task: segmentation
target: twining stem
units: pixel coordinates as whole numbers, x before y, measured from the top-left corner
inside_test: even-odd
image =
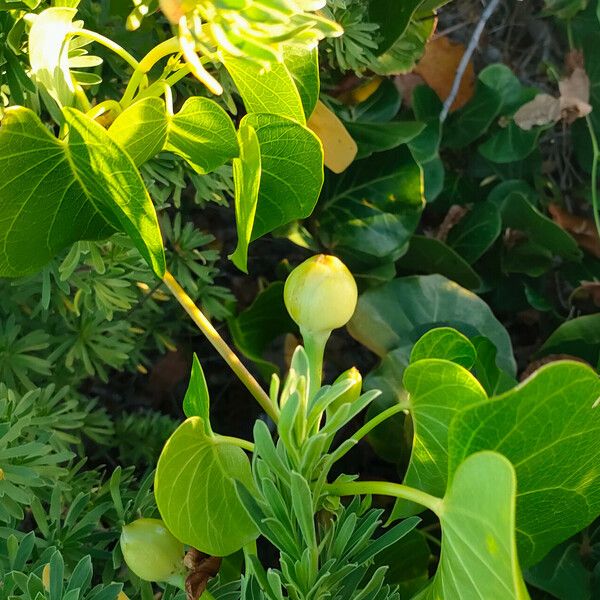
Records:
[[[274,422],[278,422],[278,410],[264,390],[231,349],[206,317],[172,275],[167,271],[163,278],[165,284],[188,314],[213,346],[219,353],[261,406]]]
[[[364,482],[335,483],[327,485],[325,489],[329,494],[339,496],[380,495],[390,496],[403,499],[417,503],[431,510],[439,516],[441,512],[443,504],[443,500],[419,490],[405,485],[379,481],[368,481]]]
[[[591,183],[592,205],[595,223],[599,236],[600,234],[600,215],[598,203],[598,191],[597,186],[598,168],[598,164],[600,157],[600,149],[590,116],[591,115],[586,115],[586,121],[592,145],[593,155],[592,162]]]

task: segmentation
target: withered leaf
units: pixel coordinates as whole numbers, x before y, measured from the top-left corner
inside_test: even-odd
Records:
[[[190,571],[185,583],[187,600],[198,600],[202,595],[206,589],[209,580],[218,574],[221,564],[222,558],[208,555],[192,547],[186,554],[184,561],[186,568]]]
[[[549,205],[548,209],[552,218],[557,224],[574,237],[579,246],[583,248],[596,257],[600,259],[600,238],[594,222],[592,219],[571,214],[557,204],[553,203]]]
[[[529,130],[535,126],[541,126],[557,122],[561,117],[561,100],[550,95],[541,93],[537,95],[534,99],[520,107],[513,117],[515,122],[522,130]]]
[[[592,108],[589,103],[590,93],[590,83],[589,78],[584,69],[580,67],[576,67],[572,72],[570,76],[564,79],[559,82],[561,113],[563,119],[570,124],[579,118],[584,117],[591,112]]]

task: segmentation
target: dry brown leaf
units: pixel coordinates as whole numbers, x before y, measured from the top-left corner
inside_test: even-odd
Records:
[[[559,99],[547,94],[542,93],[537,95],[534,99],[520,107],[513,117],[515,122],[522,130],[530,130],[532,127],[545,125],[557,122],[561,117],[561,102]]]
[[[569,299],[570,303],[577,306],[581,309],[588,305],[590,312],[596,308],[600,308],[600,281],[582,281],[580,286],[574,289]]]
[[[186,589],[187,600],[198,600],[206,589],[209,580],[218,574],[221,564],[222,558],[211,556],[201,552],[192,547],[186,554],[184,560],[184,564],[190,572],[186,579],[185,585]]]
[[[570,214],[557,204],[553,203],[549,205],[548,209],[553,220],[561,227],[573,236],[577,242],[579,246],[586,250],[595,257],[600,258],[600,237],[596,228],[595,223],[592,219],[587,218]]]
[[[405,106],[410,107],[412,104],[412,93],[415,88],[425,83],[424,79],[419,75],[411,72],[412,73],[401,74],[394,77],[394,84],[402,96],[403,102]]]
[[[322,143],[324,152],[324,162],[327,167],[335,173],[341,173],[352,163],[358,151],[357,144],[350,135],[341,121],[325,104],[319,101],[314,111],[308,121],[307,126],[318,136]]]
[[[590,113],[593,107],[589,104],[590,92],[590,83],[589,78],[584,69],[580,67],[576,67],[572,72],[570,76],[560,81],[559,83],[561,111],[563,119],[569,124],[579,118],[584,117]]]
[[[445,242],[451,229],[460,222],[469,211],[469,208],[455,204],[450,207],[439,228],[436,237],[439,240]]]
[[[453,41],[443,36],[432,39],[426,46],[424,55],[416,66],[414,72],[421,76],[424,80],[437,94],[442,101],[449,96],[460,61],[465,51],[464,45]],[[473,65],[470,61],[463,76],[457,96],[451,107],[451,112],[465,105],[472,97],[474,92],[475,74]]]

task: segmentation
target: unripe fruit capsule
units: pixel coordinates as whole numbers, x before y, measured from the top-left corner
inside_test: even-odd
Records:
[[[291,272],[286,281],[284,291],[285,304],[290,315],[304,332],[327,332],[345,325],[351,318],[355,310],[358,296],[356,282],[347,267],[337,257],[320,254],[312,257],[302,263]]]
[[[130,570],[142,580],[153,582],[162,582],[167,581],[175,575],[182,572],[183,567],[184,545],[172,535],[161,519],[141,518],[123,527],[120,539],[120,545],[126,563]]]

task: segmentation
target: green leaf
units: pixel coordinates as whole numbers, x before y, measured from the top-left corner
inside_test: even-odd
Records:
[[[473,98],[463,107],[452,113],[444,124],[442,145],[447,148],[458,149],[463,148],[476,140],[484,134],[496,119],[502,106],[502,97],[496,90],[492,89],[482,82],[480,77],[477,83]]]
[[[264,359],[264,354],[271,342],[280,336],[292,332],[297,332],[297,327],[286,310],[283,297],[284,282],[274,282],[258,294],[252,305],[227,322],[236,347],[247,357],[256,363],[265,380],[270,380],[271,374],[278,371],[276,365]]]
[[[411,238],[408,250],[396,263],[399,272],[426,274],[437,273],[445,276],[468,289],[477,290],[482,286],[482,281],[477,273],[457,252],[440,240],[424,236],[415,235]]]
[[[240,124],[238,133],[240,156],[233,161],[233,173],[235,188],[235,205],[238,242],[235,250],[229,257],[240,270],[247,273],[248,247],[252,238],[252,231],[254,224],[259,195],[261,176],[261,158],[259,141],[254,129],[245,121]]]
[[[308,119],[314,110],[319,99],[320,83],[318,52],[317,48],[310,49],[304,46],[296,45],[287,45],[284,51],[284,63],[293,79],[299,92],[306,118]]]
[[[319,234],[325,246],[336,249],[336,253],[359,252],[378,264],[382,258],[396,258],[404,252],[406,245],[417,225],[424,205],[421,170],[406,148],[400,148],[352,163],[350,168],[340,175],[327,174],[321,200],[322,209],[318,216]]]
[[[506,456],[515,466],[519,487],[517,497],[517,529],[520,560],[524,566],[535,564],[554,546],[582,529],[600,514],[600,473],[596,467],[600,459],[600,411],[594,407],[600,395],[600,380],[593,370],[583,364],[564,361],[547,365],[522,384],[489,402],[464,410],[452,424],[449,439],[449,472],[451,476],[466,456],[481,450],[493,450]]]
[[[539,354],[543,356],[550,354],[557,354],[562,353],[580,357],[596,367],[600,365],[600,314],[594,314],[575,318],[562,323],[550,336],[540,349]]]
[[[168,123],[164,101],[156,97],[149,97],[136,102],[118,115],[109,128],[108,133],[129,155],[138,167],[163,150],[167,139]]]
[[[291,221],[308,217],[312,212],[318,199],[323,182],[323,153],[320,141],[310,130],[294,121],[277,115],[251,114],[243,118],[241,126],[254,127],[260,146],[262,170],[258,201],[251,239],[254,240]]]
[[[453,418],[461,411],[467,407],[487,400],[487,395],[478,381],[463,367],[447,360],[429,358],[409,365],[405,371],[403,383],[408,395],[407,406],[411,414],[414,430],[412,451],[408,468],[404,480],[405,484],[422,490],[434,495],[442,496],[446,490],[448,478],[448,432]],[[394,508],[391,518],[398,518],[415,514],[423,510],[422,506],[399,499]]]
[[[591,580],[593,575],[584,565],[582,559],[585,551],[580,545],[573,541],[568,541],[555,547],[536,565],[525,572],[525,578],[528,583],[550,594],[560,600],[592,600]]]
[[[499,63],[486,66],[479,74],[478,79],[490,89],[496,92],[500,97],[502,102],[499,113],[506,114],[512,114],[520,106],[534,97],[538,90],[531,88],[525,88],[507,65]]]
[[[380,27],[378,31],[380,38],[377,53],[382,54],[391,48],[395,43],[405,32],[414,14],[423,2],[423,0],[407,0],[403,2],[398,2],[395,0],[369,0],[368,5],[368,9],[369,21],[375,23]]]
[[[252,476],[249,460],[241,448],[207,435],[203,421],[200,417],[191,417],[184,422],[168,440],[159,458],[155,479],[155,498],[162,518],[173,535],[183,542],[213,556],[228,556],[256,538],[258,533],[238,498],[235,486],[235,480],[252,490]]]
[[[204,373],[196,353],[194,353],[190,379],[186,393],[183,402],[183,410],[186,417],[200,417],[204,426],[206,435],[210,436],[213,434],[210,423],[210,399],[207,384]]]
[[[481,599],[528,600],[529,596],[522,578],[518,564],[514,533],[515,525],[515,501],[516,483],[515,472],[510,462],[500,455],[492,452],[481,452],[470,457],[461,464],[439,510],[439,515],[442,527],[442,547],[440,561],[433,583],[413,600]]]
[[[223,63],[233,80],[241,96],[248,113],[262,113],[286,117],[305,126],[306,119],[300,94],[289,71],[284,63],[273,63],[268,70],[256,62],[243,58],[235,58],[226,54],[223,58]]]
[[[28,46],[32,77],[38,86],[56,101],[60,107],[72,106],[75,100],[75,90],[69,68],[68,53],[68,43],[64,44],[68,34],[77,29],[72,21],[76,13],[76,9],[65,7],[52,7],[44,10],[36,16],[30,31]]]
[[[437,326],[451,326],[470,338],[480,334],[488,337],[498,349],[498,365],[509,373],[514,374],[516,370],[510,339],[507,332],[497,320],[487,305],[476,295],[439,275],[401,277],[360,295],[356,311],[348,326],[350,334],[379,356],[384,357],[390,350],[399,349],[408,360],[412,346],[424,333]]]
[[[560,256],[567,260],[578,260],[582,257],[582,253],[573,237],[534,207],[524,193],[513,191],[506,196],[500,205],[500,210],[504,226],[521,231],[527,234],[529,240],[549,250],[554,255]]]
[[[162,241],[154,209],[140,176],[130,158],[110,138],[103,128],[77,111],[65,108],[65,116],[70,126],[69,140],[66,144],[55,139],[32,111],[21,107],[7,109],[0,132],[0,169],[11,176],[0,184],[0,206],[3,248],[0,254],[0,275],[19,276],[35,271],[61,250],[77,240],[107,238],[117,229],[127,232],[156,274],[162,276],[165,268]]]
[[[390,75],[410,72],[424,53],[427,42],[434,30],[436,21],[435,16],[432,12],[410,22],[404,32],[389,49],[369,65],[370,69],[380,75]],[[404,3],[394,3],[399,6]]]
[[[537,147],[540,134],[549,127],[535,127],[527,131],[522,129],[515,123],[512,120],[506,127],[502,128],[479,146],[479,150],[480,154],[493,163],[508,163],[525,159]]]
[[[358,146],[358,150],[357,159],[366,158],[376,152],[380,152],[393,149],[412,140],[424,129],[425,125],[419,122],[405,121],[395,121],[383,123],[379,123],[355,121],[344,122],[345,127],[356,142]]]
[[[470,340],[476,350],[477,354],[473,372],[484,388],[489,397],[490,396],[502,393],[510,389],[515,386],[517,382],[515,378],[497,367],[496,360],[497,350],[493,343],[487,338],[483,336],[477,336]]]
[[[140,175],[130,157],[110,138],[105,129],[82,113],[73,109],[64,108],[65,120],[69,126],[69,138],[66,155],[74,177],[74,181],[80,185],[87,197],[113,226],[127,233],[141,254],[157,276],[162,278],[166,269],[162,238],[153,204],[143,183]],[[68,186],[70,182],[64,182],[62,187]]]
[[[410,358],[410,362],[413,363],[419,360],[432,358],[443,359],[453,362],[469,370],[475,364],[476,358],[476,352],[475,348],[468,338],[456,330],[449,327],[441,327],[431,330],[421,337],[413,347]]]
[[[482,202],[475,205],[450,231],[447,238],[448,245],[469,264],[473,264],[488,250],[499,236],[502,230],[502,223],[500,213],[497,207],[492,202]]]
[[[238,155],[238,145],[235,129],[232,121],[228,114],[215,102],[207,98],[195,96],[187,99],[179,112],[169,118],[168,138],[164,149],[172,152],[185,159],[192,168],[201,175],[209,173]]]

